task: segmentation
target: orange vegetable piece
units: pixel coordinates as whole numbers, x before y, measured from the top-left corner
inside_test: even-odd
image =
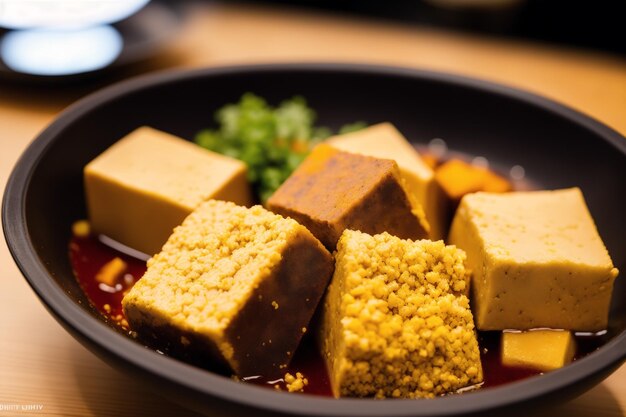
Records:
[[[121,258],[116,257],[105,264],[97,273],[95,278],[98,282],[103,283],[109,286],[113,287],[116,283],[123,272],[124,273],[127,268],[127,264]]]
[[[453,159],[441,165],[436,171],[435,178],[441,187],[451,200],[458,201],[466,194],[481,191],[501,193],[513,190],[509,181],[486,168],[474,166],[457,159]]]

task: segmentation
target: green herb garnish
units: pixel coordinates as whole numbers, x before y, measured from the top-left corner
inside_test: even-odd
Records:
[[[237,104],[228,104],[218,110],[214,115],[219,127],[215,129],[204,129],[196,135],[195,142],[204,148],[244,161],[248,167],[248,178],[261,201],[265,202],[305,158],[315,145],[332,135],[333,131],[324,127],[314,126],[316,115],[314,110],[308,107],[304,98],[297,96],[283,102],[277,107],[273,108],[262,98],[250,93],[245,93]],[[362,121],[343,126],[340,133],[358,130],[366,126]]]

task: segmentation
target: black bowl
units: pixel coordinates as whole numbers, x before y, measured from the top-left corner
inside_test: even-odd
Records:
[[[355,120],[392,121],[411,141],[424,142],[434,137],[444,138],[452,149],[483,156],[504,166],[523,165],[529,178],[548,188],[581,186],[599,230],[618,268],[626,271],[626,221],[620,199],[626,192],[626,138],[595,120],[544,98],[483,81],[430,72],[373,66],[326,64],[304,64],[221,68],[151,75],[120,83],[88,97],[70,107],[36,139],[19,160],[5,189],[2,218],[6,240],[20,270],[51,313],[72,335],[107,362],[130,373],[181,405],[207,413],[241,415],[425,416],[474,415],[551,404],[570,399],[598,383],[623,363],[626,355],[626,310],[624,278],[617,278],[610,320],[612,339],[599,350],[558,371],[500,387],[430,400],[406,400],[334,399],[283,393],[237,382],[164,356],[144,347],[107,325],[91,306],[74,278],[67,255],[72,221],[85,217],[81,168],[119,138],[140,125],[149,125],[190,139],[201,128],[211,125],[213,112],[224,103],[236,101],[244,92],[253,91],[275,103],[296,94],[303,95],[318,112],[320,123],[333,127]]]

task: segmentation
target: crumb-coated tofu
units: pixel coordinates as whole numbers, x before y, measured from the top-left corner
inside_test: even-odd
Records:
[[[238,376],[254,375],[275,376],[282,374],[302,336],[302,328],[307,326],[332,274],[334,266],[332,256],[307,229],[293,220],[272,213],[259,206],[247,208],[227,202],[210,200],[203,203],[176,228],[160,252],[148,261],[148,270],[123,299],[123,308],[131,328],[156,343],[176,351],[191,352],[194,357],[207,358],[218,364],[226,365]]]
[[[344,152],[325,144],[317,146],[296,170],[268,200],[268,207],[272,211],[295,219],[306,227],[330,250],[334,250],[339,237],[345,229],[359,230],[371,234],[386,232],[404,238],[420,239],[428,236],[429,228],[422,206],[406,190],[405,182],[395,161]]]
[[[322,352],[327,364],[334,396],[428,398],[447,393],[481,382],[483,377],[478,344],[468,298],[469,273],[464,266],[465,255],[463,251],[442,242],[403,240],[385,233],[373,236],[357,231],[346,230],[342,235],[337,246],[335,271],[324,300],[320,336]]]
[[[594,224],[579,188],[550,191],[515,192],[503,194],[481,193],[470,194],[463,197],[452,224],[449,241],[466,251],[468,268],[472,270],[472,298],[477,327],[481,330],[529,329],[542,327],[571,330],[596,331],[606,329],[614,281],[618,274]]]

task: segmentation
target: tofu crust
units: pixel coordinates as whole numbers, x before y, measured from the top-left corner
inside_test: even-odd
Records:
[[[376,158],[340,151],[328,145],[323,144],[317,146],[307,158],[268,201],[269,210],[293,218],[308,228],[330,251],[334,250],[338,240],[344,230],[351,229],[373,234],[386,231],[399,237],[418,239],[428,237],[429,226],[421,205],[407,192],[397,164],[391,160]]]
[[[346,230],[339,241],[336,254],[336,269],[324,300],[320,336],[321,348],[329,373],[334,396],[414,398],[442,395],[482,381],[482,370],[478,344],[467,294],[468,274],[464,267],[465,252],[441,242],[403,240],[385,233],[373,236],[357,231]]]
[[[334,147],[344,151],[374,157],[394,160],[398,165],[401,173],[406,182],[407,189],[424,208],[425,215],[430,226],[429,239],[434,240],[444,239],[447,227],[446,222],[450,220],[447,215],[447,200],[436,179],[432,168],[428,166],[414,147],[391,123],[386,122],[373,125],[355,132],[338,135],[327,139],[326,142]]]
[[[191,356],[207,361],[207,366],[224,365],[240,376],[257,375],[277,376],[283,373],[303,334],[301,329],[307,326],[333,272],[333,257],[308,230],[291,219],[286,219],[257,206],[250,209],[226,202],[210,200],[200,205],[174,232],[160,252],[149,260],[147,271],[123,299],[123,308],[131,328],[172,352],[191,352]]]

